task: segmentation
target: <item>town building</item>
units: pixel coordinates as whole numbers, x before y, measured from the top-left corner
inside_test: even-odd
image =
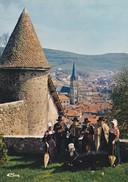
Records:
[[[68,108],[70,105],[70,99],[67,95],[63,94],[60,94],[59,97],[61,103],[63,107],[64,108]]]

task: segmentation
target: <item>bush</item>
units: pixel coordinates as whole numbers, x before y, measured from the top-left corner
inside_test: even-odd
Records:
[[[112,88],[111,98],[112,102],[112,114],[113,118],[117,119],[120,127],[121,133],[121,137],[124,138],[128,138],[128,68],[126,67],[125,66],[115,77],[115,84]]]
[[[0,136],[0,166],[6,163],[8,159],[7,150],[8,152],[6,145],[3,141],[3,138],[1,134]]]
[[[120,138],[124,139],[128,139],[128,129],[120,129]]]

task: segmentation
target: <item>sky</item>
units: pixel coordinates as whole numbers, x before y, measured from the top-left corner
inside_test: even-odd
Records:
[[[66,51],[84,54],[94,55],[108,53],[119,53],[123,52],[128,53],[128,0],[0,0],[0,37],[3,33],[7,33],[11,34],[16,24],[18,19],[24,8],[26,8],[28,12],[35,29],[38,37],[43,48],[47,48]]]

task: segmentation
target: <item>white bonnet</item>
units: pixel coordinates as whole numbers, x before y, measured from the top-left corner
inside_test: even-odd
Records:
[[[48,128],[51,127],[52,127],[52,123],[50,122],[48,122]]]
[[[76,148],[74,147],[74,143],[69,143],[68,146],[69,150],[72,149]]]
[[[115,119],[114,119],[110,122],[114,124],[114,128],[115,127],[118,125],[118,121]]]

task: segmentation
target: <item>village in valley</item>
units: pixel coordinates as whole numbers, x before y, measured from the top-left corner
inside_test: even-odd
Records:
[[[62,68],[58,68],[57,70],[52,70],[51,69],[50,74],[53,80],[54,85],[58,94],[59,98],[64,109],[64,115],[63,119],[67,122],[73,119],[73,117],[77,116],[79,118],[80,122],[83,122],[84,118],[89,118],[90,122],[94,124],[96,123],[99,116],[102,116],[111,109],[111,101],[110,96],[112,89],[113,84],[114,86],[114,78],[115,72],[106,70],[100,71],[89,72],[89,73],[77,71],[77,66],[74,62],[71,69],[71,72],[63,70],[63,66],[62,64]]]

